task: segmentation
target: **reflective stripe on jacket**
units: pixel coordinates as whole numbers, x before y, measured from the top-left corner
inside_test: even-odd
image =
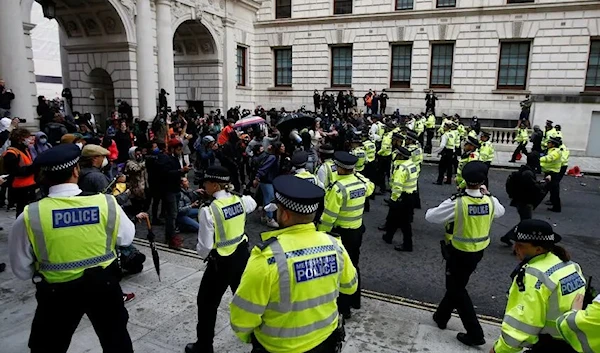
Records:
[[[480,198],[467,195],[463,195],[456,198],[453,221],[446,225],[446,241],[452,243],[453,247],[461,251],[468,252],[477,252],[485,249],[490,243],[490,238],[489,234],[494,217],[494,203],[490,196],[484,195]]]
[[[325,208],[318,227],[319,231],[329,231],[335,227],[350,229],[357,229],[362,225],[362,221],[365,199],[372,194],[374,187],[373,183],[363,176],[357,173],[348,175],[339,175],[337,181],[327,190],[325,198]]]
[[[209,211],[214,223],[214,239],[213,248],[222,256],[229,256],[236,250],[238,245],[247,238],[244,232],[245,228],[246,212],[244,208],[244,204],[240,197],[234,194],[230,197],[213,200],[209,207]]]

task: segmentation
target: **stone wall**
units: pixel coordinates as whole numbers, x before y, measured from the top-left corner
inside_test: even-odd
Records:
[[[205,113],[215,110],[222,107],[222,88],[221,84],[223,67],[221,62],[214,59],[213,60],[179,61],[175,61],[175,79],[176,101],[177,106],[183,107],[187,107],[186,100],[192,100],[203,101]]]
[[[349,19],[345,16],[333,16],[317,7],[331,2],[293,1],[294,8],[308,5],[306,12],[293,12],[294,20],[270,22],[266,19],[273,9],[269,2],[264,2],[259,14],[260,21],[256,23],[252,72],[255,101],[267,107],[275,106],[298,107],[303,104],[312,108],[312,91],[317,88],[320,92],[330,86],[330,45],[353,44],[353,68],[352,87],[360,97],[370,88],[379,91],[386,88],[391,99],[387,108],[398,108],[404,113],[424,111],[424,90],[429,89],[430,47],[433,42],[447,41],[455,43],[452,85],[451,90],[439,90],[438,112],[458,113],[463,116],[477,115],[485,119],[516,119],[520,110],[519,103],[527,93],[578,94],[584,90],[590,38],[600,36],[600,7],[581,9],[582,0],[569,7],[567,2],[558,9],[555,1],[536,1],[535,7],[547,3],[547,12],[530,10],[531,4],[507,6],[505,0],[483,0],[483,6],[502,6],[502,11],[459,9],[475,5],[474,1],[459,0],[457,9],[447,16],[440,10],[424,11],[413,14],[409,11],[387,14],[380,16],[373,14],[386,11],[380,0],[355,0],[354,13],[373,10],[363,17]],[[526,89],[506,91],[496,89],[501,41],[527,40],[531,42]],[[413,43],[411,89],[390,89],[391,47],[392,43]],[[273,89],[273,47],[291,46],[293,51],[293,85],[291,89]],[[424,10],[435,8],[435,1],[417,1],[414,7]],[[433,11],[440,11],[439,16],[433,16]],[[309,16],[313,18],[304,20],[298,18]]]

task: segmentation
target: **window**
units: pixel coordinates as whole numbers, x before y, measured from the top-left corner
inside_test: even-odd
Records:
[[[413,9],[413,0],[396,0],[396,10],[406,10]]]
[[[334,0],[334,14],[351,14],[352,12],[352,0]]]
[[[430,87],[435,88],[451,88],[453,60],[453,55],[454,43],[445,43],[441,44],[432,44],[431,64],[430,83]]]
[[[276,0],[276,19],[285,18],[291,18],[291,0]]]
[[[508,0],[507,2],[508,4],[523,3],[532,3],[536,0]]]
[[[498,89],[525,89],[526,85],[530,46],[530,42],[502,42],[501,47],[498,76]]]
[[[332,56],[331,83],[332,87],[347,87],[351,86],[352,82],[352,46],[343,46],[341,47],[332,47]]]
[[[412,44],[403,44],[401,45],[392,45],[392,55],[391,78],[390,86],[393,87],[410,88],[411,70]]]
[[[456,0],[437,0],[437,6],[438,8],[443,7],[456,7]]]
[[[286,48],[282,49],[274,49],[275,63],[275,86],[292,86],[292,48]]]
[[[246,84],[246,54],[247,48],[239,46],[237,48],[237,85],[240,86],[245,86]]]
[[[600,91],[600,40],[592,40],[591,43],[590,50],[588,67],[586,79],[585,90],[596,91]]]

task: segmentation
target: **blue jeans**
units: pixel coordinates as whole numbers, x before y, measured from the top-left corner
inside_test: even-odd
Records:
[[[261,190],[263,197],[263,206],[265,206],[270,203],[274,200],[274,189],[272,184],[268,183],[260,183],[259,186]],[[266,212],[266,216],[270,219],[273,219],[273,212]]]
[[[198,208],[193,208],[186,211],[178,213],[177,224],[183,227],[179,228],[192,229],[196,231],[196,233],[199,229],[198,216]]]

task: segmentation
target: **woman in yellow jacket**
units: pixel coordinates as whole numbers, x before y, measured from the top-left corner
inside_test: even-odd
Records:
[[[600,353],[600,295],[598,295],[586,309],[582,311],[584,298],[582,295],[578,295],[573,303],[572,310],[562,315],[557,321],[557,327],[564,340],[568,342],[574,350],[580,353]]]

